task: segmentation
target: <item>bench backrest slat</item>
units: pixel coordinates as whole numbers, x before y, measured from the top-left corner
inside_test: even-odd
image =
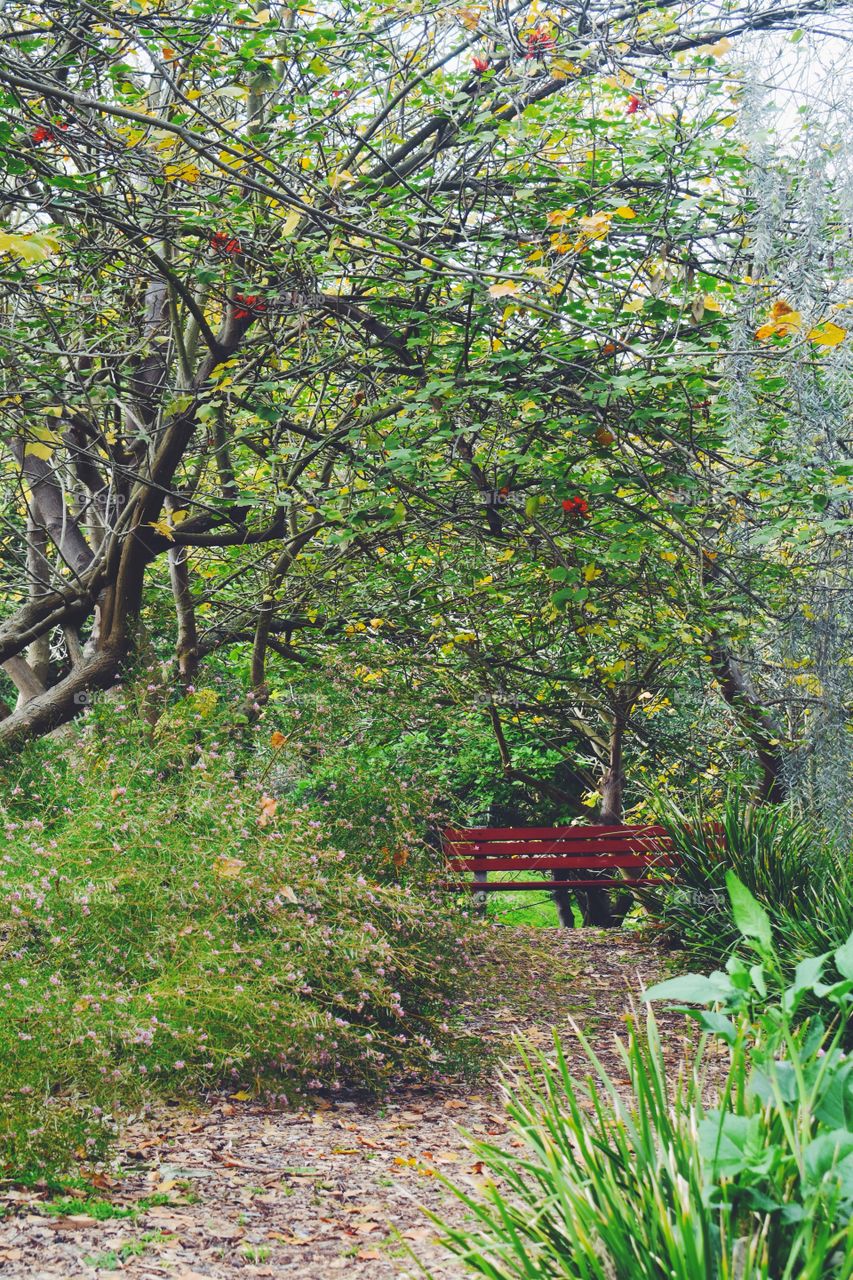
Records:
[[[595,837],[612,836],[625,838],[648,837],[667,837],[664,828],[656,825],[634,826],[592,826],[557,827],[479,828],[447,829],[443,832],[445,843],[457,843],[538,840],[576,840],[587,841]]]
[[[555,855],[579,856],[630,855],[638,858],[658,856],[668,848],[662,841],[628,839],[623,840],[607,839],[586,842],[548,841],[537,842],[525,841],[516,843],[502,842],[494,844],[488,842],[451,844],[447,846],[448,853],[455,857],[527,857]]]

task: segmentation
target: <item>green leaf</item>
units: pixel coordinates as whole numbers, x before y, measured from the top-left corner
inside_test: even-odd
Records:
[[[759,1116],[750,1117],[726,1113],[712,1112],[698,1124],[698,1144],[701,1157],[710,1164],[713,1178],[729,1177],[749,1167],[752,1162],[751,1150],[759,1136]]]
[[[673,1000],[699,1004],[715,1003],[732,993],[733,987],[728,978],[720,972],[710,976],[698,974],[687,974],[656,984],[643,993],[644,1001],[663,1000]]]
[[[722,1014],[714,1011],[702,1010],[690,1010],[689,1014],[704,1030],[708,1031],[730,1045],[734,1045],[737,1035],[737,1031],[734,1023]]]
[[[853,933],[852,931],[846,942],[834,952],[834,960],[838,970],[844,978],[853,979]]]
[[[735,925],[744,937],[753,938],[765,948],[772,948],[772,932],[769,917],[764,909],[732,870],[726,872],[726,883],[731,903]]]
[[[815,1117],[823,1124],[835,1129],[845,1128],[849,1131],[853,1131],[853,1060],[839,1065],[814,1110]]]

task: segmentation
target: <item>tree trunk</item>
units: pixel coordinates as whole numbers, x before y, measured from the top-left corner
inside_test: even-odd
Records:
[[[599,822],[602,826],[621,826],[623,821],[623,790],[624,786],[623,747],[626,719],[624,710],[620,708],[614,714],[609,737],[608,761],[602,776]],[[621,920],[620,910],[623,903],[614,910],[608,889],[592,889],[581,895],[584,924],[596,927],[609,928],[617,927]]]
[[[50,592],[47,534],[35,519],[31,510],[27,512],[27,574],[29,598],[34,601],[38,601]],[[49,681],[50,669],[50,633],[45,633],[32,642],[28,648],[26,657],[29,667],[38,683],[45,687]]]
[[[733,710],[754,744],[761,773],[757,797],[763,802],[780,803],[786,798],[787,790],[784,774],[784,756],[781,740],[783,736],[781,729],[761,706],[739,664],[718,639],[710,651],[711,665],[724,699]]]

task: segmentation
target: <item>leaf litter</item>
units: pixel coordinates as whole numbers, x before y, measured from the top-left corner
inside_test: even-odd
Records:
[[[245,1093],[214,1095],[193,1108],[168,1108],[128,1125],[116,1160],[88,1177],[99,1197],[121,1209],[136,1209],[134,1217],[95,1219],[82,1212],[49,1213],[49,1192],[3,1189],[5,1215],[0,1222],[0,1276],[31,1279],[228,1280],[238,1277],[298,1277],[302,1280],[327,1280],[339,1273],[367,1280],[411,1280],[422,1274],[410,1255],[417,1253],[438,1280],[461,1277],[458,1263],[439,1248],[422,1206],[459,1220],[462,1211],[435,1176],[440,1173],[475,1187],[483,1182],[484,1168],[469,1152],[459,1128],[500,1143],[507,1129],[498,1079],[500,1064],[512,1070],[515,1037],[546,1050],[558,1029],[571,1059],[574,1020],[618,1080],[625,1077],[613,1045],[641,988],[661,978],[666,961],[640,933],[487,926],[478,934],[471,988],[459,1015],[494,1054],[495,1069],[473,1085],[450,1079],[401,1083],[382,1101],[315,1098],[292,1110],[273,1109]],[[685,1058],[694,1033],[681,1016],[662,1013],[659,1019],[674,1072]]]

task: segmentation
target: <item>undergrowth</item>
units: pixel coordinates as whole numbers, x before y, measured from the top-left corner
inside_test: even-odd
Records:
[[[400,1075],[466,1070],[473,1055],[452,1021],[453,1002],[465,968],[459,917],[421,880],[419,888],[397,882],[393,863],[386,883],[364,875],[358,854],[330,844],[315,816],[266,794],[262,769],[252,782],[244,774],[246,744],[219,718],[216,695],[204,689],[179,701],[153,724],[124,700],[105,703],[63,742],[36,743],[6,775],[0,816],[7,841],[0,865],[0,1166],[8,1177],[55,1171],[103,1155],[122,1111],[154,1092],[173,1096],[226,1086],[242,1097],[264,1090],[284,1100],[305,1089],[380,1091]]]

